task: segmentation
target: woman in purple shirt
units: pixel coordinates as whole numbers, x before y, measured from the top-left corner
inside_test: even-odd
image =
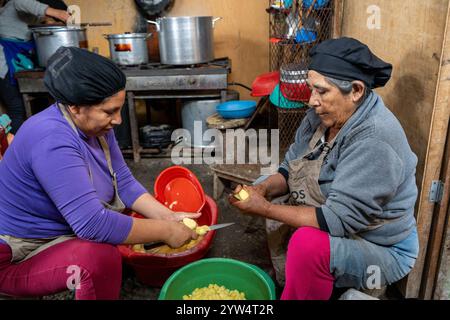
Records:
[[[42,112],[30,118],[20,129],[0,164],[0,293],[13,296],[43,296],[74,288],[76,299],[118,299],[121,282],[121,258],[115,245],[162,241],[173,247],[178,247],[198,236],[178,221],[186,217],[196,218],[199,214],[189,213],[174,213],[154,199],[132,176],[119,150],[112,128],[121,123],[120,111],[124,103],[126,78],[120,69],[108,59],[82,49],[63,46],[50,58],[44,80],[47,88],[57,102]],[[149,219],[135,219],[121,213],[124,208],[130,208]]]

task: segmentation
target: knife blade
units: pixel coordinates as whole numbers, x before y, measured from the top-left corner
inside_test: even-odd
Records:
[[[213,225],[209,226],[209,230],[212,231],[212,230],[216,230],[230,226],[235,224],[235,222],[230,222],[232,223],[225,223]]]
[[[235,224],[235,222],[231,222],[229,223],[216,224],[214,225],[208,226],[209,228],[208,232],[209,231],[217,230],[223,228],[228,227]],[[163,245],[166,243],[159,241],[154,241],[156,242],[152,242],[144,244],[144,248],[147,250],[151,249],[152,248],[157,247],[161,245]]]

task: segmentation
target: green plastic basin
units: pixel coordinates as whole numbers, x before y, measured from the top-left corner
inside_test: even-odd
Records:
[[[237,290],[244,293],[247,300],[276,300],[275,285],[270,276],[257,266],[242,262],[237,260],[225,258],[210,258],[194,262],[183,267],[174,273],[165,283],[160,291],[159,300],[182,300],[184,295],[190,294],[197,288],[205,287],[211,284],[223,285],[230,290]]]

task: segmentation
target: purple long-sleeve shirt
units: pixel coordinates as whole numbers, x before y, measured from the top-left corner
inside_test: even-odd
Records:
[[[22,238],[45,238],[74,233],[81,238],[99,242],[118,244],[123,242],[129,234],[133,219],[121,213],[105,209],[100,200],[108,202],[114,197],[114,191],[104,152],[96,138],[88,137],[78,130],[78,134],[72,129],[56,106],[52,105],[42,112],[32,117],[23,124],[0,164],[0,235],[9,235]],[[110,148],[113,169],[117,174],[119,194],[125,205],[129,208],[139,196],[146,192],[145,188],[135,180],[125,163],[112,130],[105,136]],[[89,173],[88,164],[92,174],[92,181]]]

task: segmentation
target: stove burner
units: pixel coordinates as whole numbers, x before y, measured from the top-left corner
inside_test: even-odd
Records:
[[[157,62],[151,62],[146,64],[134,65],[124,66],[126,65],[118,65],[123,70],[154,70],[177,69],[186,69],[209,68],[214,67],[231,69],[230,62],[229,58],[219,58],[210,62],[192,65],[172,65],[164,64]]]

